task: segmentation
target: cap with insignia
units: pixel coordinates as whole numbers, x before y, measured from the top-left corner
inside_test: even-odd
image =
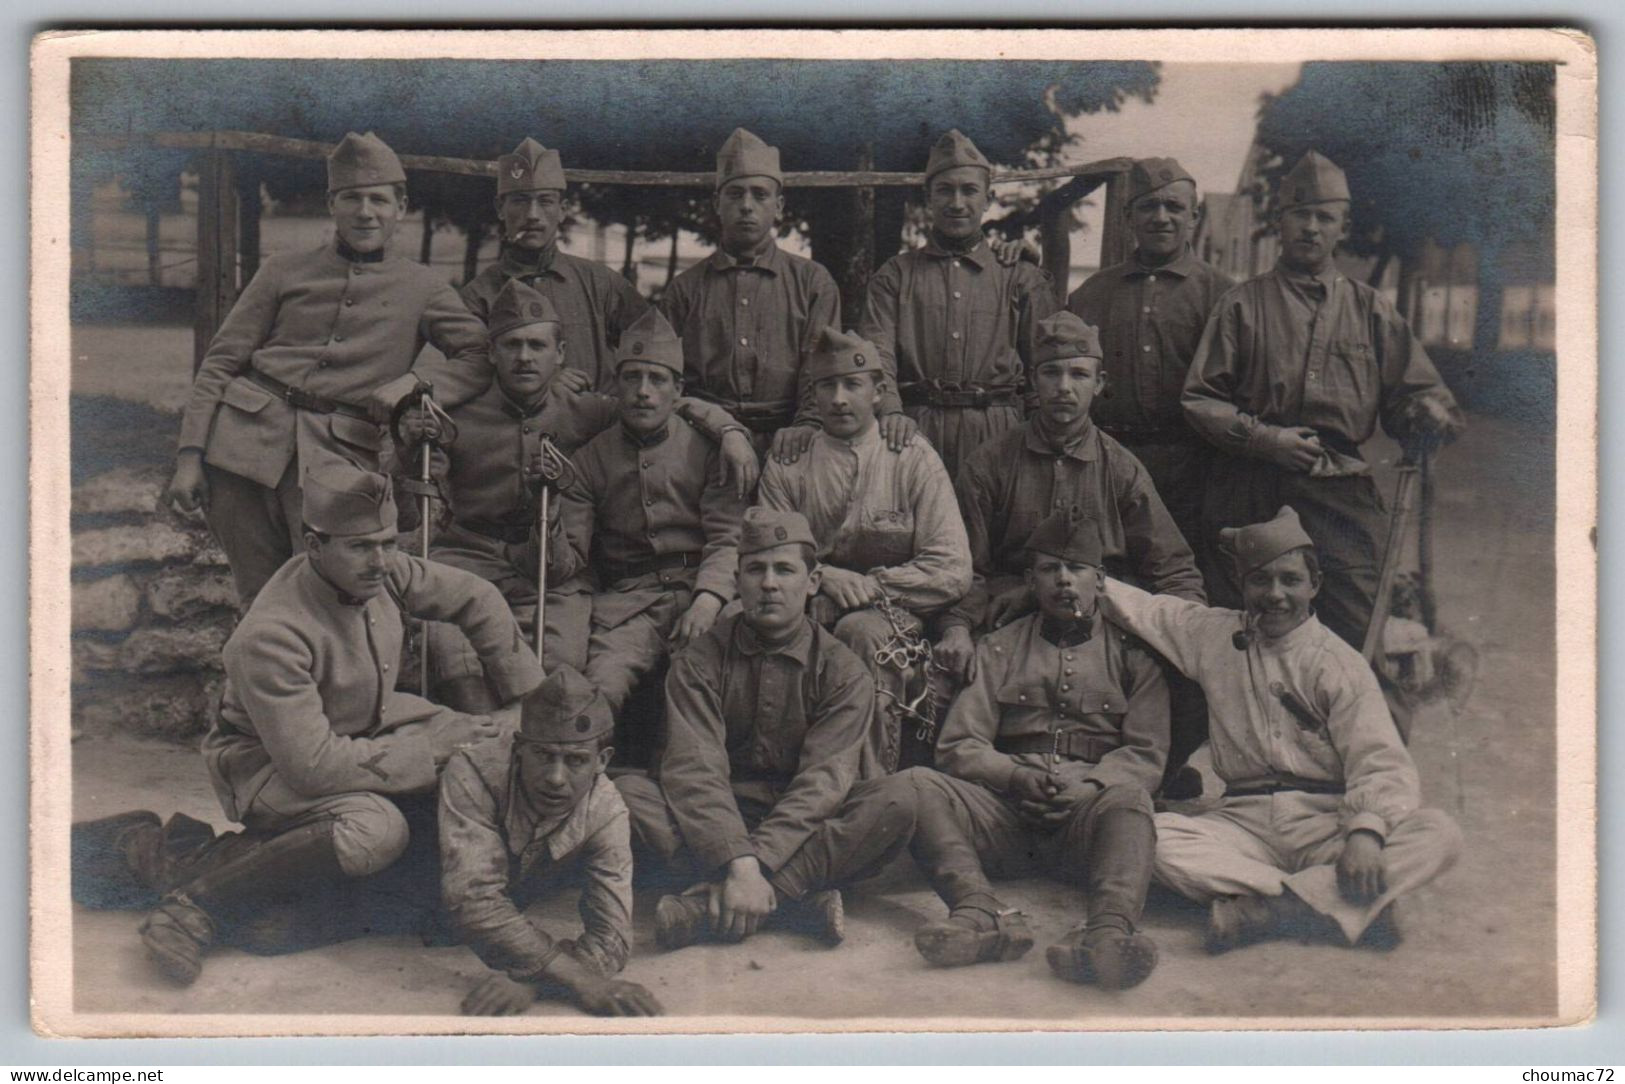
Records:
[[[595,741],[612,732],[614,724],[609,703],[600,691],[578,672],[567,666],[559,666],[521,702],[521,721],[516,740],[538,743],[571,743]]]
[[[661,365],[671,370],[679,376],[683,374],[683,357],[681,341],[667,321],[656,308],[650,307],[622,333],[616,353],[616,367],[627,362],[646,362]]]
[[[1042,555],[1052,556],[1073,564],[1083,564],[1098,567],[1102,564],[1102,549],[1098,528],[1094,522],[1084,518],[1075,506],[1065,511],[1054,513],[1039,524],[1027,541],[1024,548],[1029,559]]]
[[[1069,311],[1061,310],[1037,323],[1034,362],[1035,366],[1048,361],[1085,357],[1104,358],[1097,329]]]
[[[802,544],[816,549],[816,542],[807,519],[801,513],[792,511],[777,511],[758,506],[747,509],[742,520],[738,552],[741,557],[788,544]]]
[[[1180,181],[1195,183],[1194,179],[1174,158],[1149,158],[1136,160],[1130,170],[1127,198],[1127,202],[1130,206],[1141,197]]]
[[[566,182],[558,150],[547,149],[537,140],[526,136],[511,153],[499,157],[497,165],[498,198],[510,192],[565,189]]]
[[[396,529],[398,516],[389,476],[364,470],[344,462],[325,463],[306,472],[302,487],[302,518],[306,526],[330,535],[361,535]]]
[[[406,175],[399,159],[393,150],[371,131],[363,135],[348,133],[329,155],[327,161],[329,194],[345,189],[385,184],[405,184]]]
[[[1224,528],[1219,533],[1220,550],[1233,559],[1238,573],[1241,577],[1294,549],[1313,546],[1313,542],[1304,530],[1297,512],[1290,505],[1282,507],[1274,518],[1268,521],[1238,528]]]
[[[927,185],[936,173],[956,168],[970,166],[980,167],[988,171],[990,176],[993,170],[992,164],[979,150],[969,138],[956,129],[952,129],[939,138],[933,147],[928,158],[925,174]]]
[[[815,382],[834,377],[857,373],[872,373],[878,380],[886,375],[880,361],[879,351],[873,344],[854,334],[844,332],[833,326],[825,326],[807,361],[808,381]]]
[[[1281,181],[1278,204],[1283,210],[1300,205],[1339,201],[1350,201],[1351,197],[1344,171],[1326,157],[1314,151],[1307,151]]]
[[[761,176],[770,178],[783,185],[779,150],[769,145],[752,133],[741,127],[734,130],[716,156],[716,187],[720,189],[730,181],[740,177]]]
[[[560,315],[547,297],[514,277],[508,280],[493,302],[488,318],[488,336],[493,341],[503,333],[529,324],[546,322],[560,323]]]

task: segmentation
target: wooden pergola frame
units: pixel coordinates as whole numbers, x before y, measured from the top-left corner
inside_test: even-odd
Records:
[[[334,145],[261,133],[228,131],[153,133],[140,141],[164,149],[197,151],[200,155],[197,228],[198,300],[194,329],[195,365],[260,261],[259,202],[240,198],[233,155],[243,153],[325,161]],[[1000,224],[1012,232],[1036,223],[1041,230],[1044,263],[1064,300],[1071,258],[1069,216],[1072,205],[1103,185],[1106,189],[1104,226],[1101,238],[1100,266],[1107,266],[1128,257],[1132,243],[1123,212],[1131,158],[1114,158],[1076,165],[993,171],[992,184],[1006,184],[1070,178],[1067,183],[1044,195],[1032,213]],[[800,171],[785,173],[784,186],[858,189],[859,203],[872,227],[874,187],[923,187],[925,174],[858,170],[844,171]],[[564,170],[567,183],[709,188],[715,185],[714,172],[636,171],[568,168]],[[496,177],[496,161],[436,156],[400,155],[406,170]],[[98,147],[128,146],[130,139],[96,140]],[[859,233],[872,238],[873,228]]]

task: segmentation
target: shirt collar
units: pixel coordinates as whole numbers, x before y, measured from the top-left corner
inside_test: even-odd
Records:
[[[335,249],[340,259],[348,263],[373,264],[383,262],[387,253],[382,249],[366,253],[354,251],[342,238],[335,238]]]
[[[1190,247],[1186,245],[1180,255],[1166,264],[1156,267],[1147,267],[1140,263],[1136,255],[1131,255],[1124,278],[1144,278],[1154,275],[1167,274],[1180,278],[1187,277],[1195,272],[1199,264]]]
[[[785,263],[785,254],[770,238],[765,249],[761,251],[750,265],[745,265],[720,247],[716,248],[708,259],[712,271],[723,272],[735,269],[750,270],[760,270],[768,274],[777,275],[783,271]]]
[[[1090,421],[1080,437],[1067,447],[1058,451],[1047,438],[1042,428],[1039,416],[1036,411],[1026,424],[1025,447],[1031,452],[1046,457],[1061,455],[1083,462],[1091,462],[1099,457],[1099,429]]]
[[[545,274],[557,278],[564,278],[558,269],[559,255],[556,241],[534,260],[523,258],[513,246],[503,245],[499,259],[499,266],[505,277],[512,278],[534,278]]]
[[[878,417],[863,431],[850,438],[835,436],[820,428],[815,438],[825,440],[841,448],[847,449],[856,452],[880,441]]]
[[[1040,615],[1039,636],[1056,647],[1067,647],[1074,646],[1087,642],[1092,638],[1098,614],[1085,615],[1083,622],[1068,620],[1056,620],[1044,615]]]
[[[307,581],[320,601],[331,605],[352,608],[363,608],[371,599],[358,598],[343,591],[321,574],[314,564],[310,562],[308,555],[302,555],[306,563],[304,569]]]
[[[1278,261],[1275,270],[1278,277],[1287,284],[1300,290],[1324,290],[1328,295],[1337,282],[1344,278],[1335,263],[1330,264],[1326,269],[1318,274],[1311,275],[1289,269],[1284,262]]]
[[[1261,651],[1272,654],[1285,653],[1307,646],[1318,641],[1323,635],[1323,627],[1315,614],[1311,613],[1304,622],[1283,636],[1273,639],[1268,639],[1261,636],[1256,641]]]
[[[991,249],[987,244],[985,237],[981,238],[975,246],[964,252],[950,250],[940,245],[934,237],[928,233],[927,241],[920,251],[929,256],[938,259],[947,259],[962,258],[980,270],[985,268],[994,260]]]
[[[768,643],[758,636],[747,620],[742,615],[738,618],[734,631],[734,643],[741,653],[748,656],[781,655],[795,660],[803,666],[808,665],[813,639],[813,629],[810,619],[803,617],[792,636],[782,643]]]
[[[508,395],[497,380],[493,379],[492,386],[502,411],[510,417],[519,420],[533,418],[542,413],[548,402],[551,389],[551,383],[545,388],[541,397],[533,409],[528,410]]]

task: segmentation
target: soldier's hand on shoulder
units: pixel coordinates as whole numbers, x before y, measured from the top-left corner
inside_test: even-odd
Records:
[[[783,465],[794,464],[807,451],[819,431],[817,427],[810,425],[792,425],[780,429],[775,433],[769,453],[775,461]]]
[[[536,999],[537,995],[534,987],[527,983],[520,983],[501,973],[491,973],[479,982],[464,998],[460,1008],[464,1015],[495,1016],[514,1015],[524,1012]]]
[[[556,389],[568,394],[577,395],[590,390],[591,382],[587,374],[575,368],[564,366],[557,371],[552,383]]]
[[[892,452],[899,453],[915,439],[919,429],[917,421],[900,412],[883,415],[879,421],[879,434]]]
[[[962,625],[956,625],[948,628],[934,648],[933,657],[938,664],[955,675],[964,683],[974,682],[976,675],[975,646],[968,628]]]
[[[872,576],[850,570],[831,567],[824,567],[820,592],[828,596],[844,611],[859,609],[871,604],[880,593],[880,586]]]
[[[760,473],[761,465],[748,434],[743,429],[730,429],[723,434],[720,447],[728,478],[733,484],[739,500],[746,500],[755,489]]]
[[[671,646],[675,649],[686,647],[690,642],[705,634],[713,626],[722,607],[722,601],[716,596],[708,592],[699,592],[694,597],[690,605],[677,622],[669,639]]]
[[[995,595],[989,602],[988,623],[990,628],[998,628],[1036,609],[1036,601],[1030,588],[1023,584],[1005,590]]]
[[[501,726],[496,717],[489,715],[473,715],[448,711],[443,713],[430,724],[430,737],[431,753],[437,764],[442,764],[460,749],[494,737],[500,732]]]
[[[990,249],[999,263],[1004,266],[1013,266],[1024,259],[1035,264],[1041,264],[1042,258],[1040,248],[1024,237],[1011,239],[990,233],[985,235]]]

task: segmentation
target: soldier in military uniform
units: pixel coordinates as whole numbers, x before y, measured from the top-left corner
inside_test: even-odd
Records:
[[[602,1015],[655,1015],[662,1008],[644,986],[613,978],[624,968],[632,946],[632,866],[627,811],[615,787],[603,773],[612,754],[613,721],[607,702],[574,669],[558,668],[522,704],[518,731],[467,747],[453,756],[441,776],[439,815],[443,899],[456,932],[492,971],[463,1001],[463,1011],[471,1016],[522,1013],[544,989],[561,988],[586,1011]],[[554,939],[525,910],[544,895],[583,880],[579,908],[585,929],[575,939]]]
[[[592,437],[617,423],[620,400],[591,391],[579,391],[561,379],[563,351],[560,317],[550,301],[518,280],[508,281],[487,316],[496,378],[488,392],[449,413],[456,428],[455,441],[435,455],[435,476],[444,479],[452,522],[434,536],[430,557],[478,574],[499,587],[522,624],[533,628],[537,597],[537,567],[518,568],[510,558],[511,545],[524,542],[537,517],[537,498],[541,484],[540,441],[546,435],[562,455],[571,455]],[[449,705],[465,711],[487,711],[495,704],[476,653],[457,627],[438,622],[429,626],[431,667],[439,695]],[[550,586],[543,651],[547,665],[585,668],[591,609],[591,578],[579,575]],[[752,489],[758,462],[745,431],[717,406],[687,398],[677,400],[677,414],[702,428],[720,445],[738,493]],[[414,413],[415,433],[421,434],[426,424]]]
[[[484,329],[436,272],[413,261],[388,257],[387,247],[405,212],[405,173],[396,155],[377,136],[349,133],[328,159],[328,205],[336,227],[336,241],[317,250],[272,256],[259,269],[216,334],[198,369],[182,418],[177,465],[166,496],[186,512],[201,507],[226,554],[243,606],[301,545],[300,479],[305,472],[332,461],[348,461],[371,471],[379,468],[385,433],[378,422],[426,381],[443,404],[456,405],[484,392],[491,380]],[[425,341],[437,347],[444,359],[414,365]]]
[[[1028,578],[1040,610],[988,635],[978,647],[974,681],[954,700],[936,749],[938,770],[914,769],[907,773],[919,791],[912,853],[934,888],[951,908],[950,917],[919,930],[915,945],[929,961],[946,967],[1021,956],[1034,942],[1025,922],[996,898],[984,871],[1006,876],[1037,872],[1083,880],[1087,918],[1047,951],[1049,966],[1060,977],[1116,990],[1142,982],[1156,964],[1156,946],[1137,928],[1151,875],[1154,843],[1151,793],[1160,781],[1168,743],[1168,706],[1165,682],[1158,661],[1097,610],[1097,592],[1104,578],[1099,534],[1091,523],[1059,513],[1046,520],[1027,540]]]
[[[297,896],[340,880],[378,873],[404,853],[410,833],[396,798],[432,793],[441,766],[463,745],[494,736],[513,725],[518,699],[542,682],[542,673],[498,591],[475,575],[398,552],[396,510],[388,478],[338,463],[305,475],[303,503],[305,554],[286,563],[264,587],[224,648],[225,691],[201,750],[226,816],[247,826],[246,845],[215,851],[226,858],[178,885],[158,886],[167,894],[141,927],[148,954],[178,983],[195,981],[218,924],[236,922],[278,896]],[[402,614],[453,623],[465,631],[506,709],[497,715],[466,715],[393,690],[402,640]]]
[[[1204,442],[1186,420],[1180,402],[1186,376],[1208,318],[1220,296],[1234,285],[1222,272],[1198,259],[1190,247],[1200,208],[1195,181],[1175,159],[1153,158],[1136,161],[1129,173],[1125,214],[1137,245],[1127,260],[1091,275],[1068,299],[1067,308],[1100,332],[1106,388],[1094,403],[1094,423],[1134,455],[1144,466],[1184,539],[1194,549],[1201,544],[1201,503],[1208,452]]]
[[[1283,178],[1279,196],[1282,249],[1277,267],[1225,293],[1207,325],[1184,387],[1183,405],[1191,425],[1222,452],[1214,460],[1204,496],[1203,529],[1213,570],[1208,580],[1215,603],[1236,608],[1241,596],[1234,569],[1213,550],[1220,529],[1264,521],[1285,503],[1297,509],[1325,572],[1317,610],[1328,628],[1356,647],[1361,646],[1374,604],[1378,578],[1378,538],[1386,532],[1386,512],[1360,448],[1382,423],[1385,432],[1407,444],[1424,446],[1453,439],[1463,426],[1461,413],[1428,356],[1392,303],[1370,286],[1343,276],[1333,260],[1336,247],[1347,231],[1351,197],[1345,176],[1335,164],[1311,150]]]
[[[562,379],[574,391],[593,389],[612,396],[615,392],[615,348],[624,333],[650,306],[622,275],[597,262],[558,251],[559,228],[563,218],[566,181],[558,152],[527,136],[511,153],[498,158],[496,207],[503,232],[500,258],[467,282],[460,291],[464,303],[478,318],[488,321],[497,297],[507,282],[517,280],[547,297],[561,317],[565,372]]]
[[[984,238],[980,225],[990,201],[992,165],[966,136],[952,129],[933,146],[926,167],[926,203],[932,226],[924,247],[892,257],[871,279],[858,334],[878,347],[883,368],[897,377],[902,404],[954,477],[965,457],[979,445],[1019,425],[1037,322],[1059,308],[1048,274],[1027,261],[1002,264]]]
[[[875,655],[900,633],[919,636],[924,621],[959,600],[971,583],[971,555],[949,478],[934,450],[921,440],[895,451],[883,440],[875,414],[889,386],[873,344],[827,327],[809,362],[809,373],[822,426],[807,454],[791,465],[771,460],[764,469],[758,500],[765,508],[803,513],[810,522],[822,568],[814,615],[867,664],[883,697],[881,722],[865,755],[864,778],[896,770],[901,756],[901,724],[894,705],[905,689],[905,668],[900,664],[881,665]]]
[[[562,583],[591,569],[599,585],[593,600],[586,675],[618,712],[639,680],[662,664],[670,648],[683,646],[709,629],[735,592],[737,535],[744,502],[725,478],[721,452],[714,440],[672,413],[683,388],[681,344],[663,317],[653,308],[628,330],[617,353],[621,396],[619,424],[591,439],[573,456],[548,557],[549,582]],[[534,550],[528,548],[522,560],[534,565]],[[653,735],[638,733],[629,738],[645,742]]]
[[[1270,937],[1325,933],[1347,943],[1392,948],[1401,937],[1391,904],[1450,868],[1460,848],[1460,832],[1445,813],[1422,808],[1418,775],[1366,660],[1318,620],[1312,606],[1323,581],[1315,546],[1290,505],[1266,522],[1222,532],[1220,542],[1243,585],[1244,611],[1214,608],[1108,581],[1103,602],[1108,615],[1152,646],[1203,687],[1214,720],[1207,761],[1220,801],[1199,815],[1166,812],[1157,814],[1157,881],[1211,908],[1205,946],[1215,954]]]
[[[616,781],[630,811],[635,834],[653,863],[694,882],[686,893],[662,897],[656,914],[658,943],[671,950],[708,938],[740,941],[768,922],[797,927],[832,945],[843,937],[843,904],[838,887],[878,871],[907,843],[913,828],[914,789],[898,775],[856,784],[860,758],[874,724],[875,696],[866,665],[804,613],[820,587],[813,532],[801,514],[753,508],[746,514],[739,544],[740,612],[729,615],[676,656],[666,683],[667,739],[653,775],[623,774]]]

